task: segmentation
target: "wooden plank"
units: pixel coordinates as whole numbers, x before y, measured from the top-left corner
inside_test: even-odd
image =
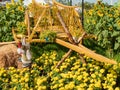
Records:
[[[83,53],[87,56],[96,60],[97,61],[108,63],[113,64],[117,64],[117,62],[108,58],[105,57],[92,51],[93,50],[88,49],[82,45],[77,46],[64,41],[59,39],[58,40],[57,38],[55,42],[61,45],[71,49],[81,54],[82,53]]]
[[[16,42],[17,41],[13,41],[9,42],[0,42],[0,47],[2,45],[11,44],[15,44]]]
[[[76,44],[70,32],[63,19],[59,10],[58,9],[57,16],[60,22],[63,27],[65,32],[68,36],[68,37],[73,44]]]

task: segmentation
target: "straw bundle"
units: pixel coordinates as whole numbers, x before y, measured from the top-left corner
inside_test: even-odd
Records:
[[[17,67],[18,66],[17,63],[18,59],[17,48],[14,44],[7,44],[9,45],[4,45],[0,47],[0,68],[4,67],[2,68],[7,68],[11,66],[13,67]]]

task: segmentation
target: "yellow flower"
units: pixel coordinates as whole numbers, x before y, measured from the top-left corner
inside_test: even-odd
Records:
[[[46,86],[42,86],[42,90],[46,90]]]
[[[111,14],[107,15],[110,17],[113,17],[113,15]]]
[[[112,86],[107,86],[108,88],[108,90],[114,90]]]
[[[29,78],[27,78],[26,77],[25,82],[28,82],[29,80]]]
[[[90,71],[94,71],[94,69],[92,68],[90,68]]]
[[[87,72],[83,72],[83,76],[86,77],[89,75]]]
[[[95,83],[95,87],[101,88],[99,87],[101,87],[101,83],[100,82],[96,82],[98,83]]]
[[[59,90],[66,90],[64,89],[66,88],[63,87],[59,88]]]
[[[59,82],[62,83],[64,82],[64,79],[60,79]]]
[[[100,69],[100,72],[103,73],[104,73],[105,70],[104,69]]]
[[[16,85],[13,89],[13,90],[17,90],[17,89]]]
[[[76,86],[76,89],[79,90],[85,90],[85,89],[79,86]]]
[[[30,88],[30,90],[35,90],[32,88]]]
[[[94,10],[89,10],[89,15],[92,15],[93,11]]]
[[[113,80],[111,85],[115,85],[117,83],[114,81]]]
[[[115,71],[117,69],[117,65],[114,65],[113,68]]]
[[[9,9],[10,7],[10,5],[7,1],[6,6],[6,8]]]
[[[11,3],[14,4],[15,3],[14,0],[11,0]]]
[[[88,18],[87,21],[88,24],[90,22]]]
[[[60,79],[58,77],[54,77],[53,80],[56,81]]]
[[[59,87],[61,87],[65,84],[61,83],[60,82]]]
[[[18,6],[18,10],[20,11],[24,11],[24,8],[22,6]],[[47,57],[47,56],[46,55],[46,57]]]
[[[105,83],[102,84],[104,89],[108,88],[107,87],[107,84]]]
[[[111,26],[107,29],[109,30],[113,30],[113,27]]]
[[[102,74],[100,72],[99,77],[102,77]]]
[[[118,87],[116,87],[115,90],[120,90],[120,88]]]
[[[83,82],[87,82],[88,80],[88,78],[85,78]]]
[[[97,76],[95,74],[91,74],[91,77],[94,78]]]
[[[94,84],[90,84],[89,87],[89,88],[93,88],[94,86]]]
[[[8,82],[9,80],[10,79],[5,79],[5,82]]]
[[[90,87],[86,90],[94,90],[94,89]]]
[[[42,83],[43,81],[39,79],[37,81],[37,85],[43,84]]]
[[[14,13],[16,11],[12,10],[11,12]]]
[[[13,82],[18,82],[18,80],[16,79],[12,79]]]
[[[88,65],[84,63],[83,62],[83,67],[86,67]]]
[[[97,11],[98,16],[102,17],[104,15],[101,11]]]
[[[55,89],[60,85],[57,84],[56,83],[53,87],[53,89]]]

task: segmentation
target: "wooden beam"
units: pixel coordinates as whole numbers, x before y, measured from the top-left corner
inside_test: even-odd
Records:
[[[108,58],[105,57],[92,51],[93,50],[88,49],[82,45],[77,46],[64,41],[59,39],[55,39],[57,40],[55,42],[61,45],[71,49],[81,54],[83,53],[87,56],[96,60],[97,61],[108,63],[113,64],[117,64],[117,62]]]

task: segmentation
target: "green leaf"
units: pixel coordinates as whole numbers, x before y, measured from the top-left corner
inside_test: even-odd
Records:
[[[117,37],[116,39],[120,44],[120,37]]]
[[[115,55],[114,58],[116,61],[120,62],[120,53],[119,53]]]
[[[113,34],[110,36],[114,37],[119,35],[120,33],[119,31],[113,31]]]
[[[115,43],[114,48],[116,51],[120,45],[119,43]]]
[[[108,30],[103,30],[105,31],[102,31],[103,36],[106,37],[108,36]]]

